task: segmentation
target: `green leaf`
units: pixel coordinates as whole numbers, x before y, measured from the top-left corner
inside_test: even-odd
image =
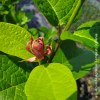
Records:
[[[63,64],[63,65],[68,66],[68,68],[72,70],[73,68],[73,67],[69,62],[66,56],[60,47],[56,53],[55,57],[54,57],[52,62],[55,62]]]
[[[30,34],[29,32],[28,32],[24,29],[16,25],[11,24],[2,22],[0,22],[0,51],[1,51],[8,54],[19,57],[19,58],[26,59],[33,56],[33,55],[29,53],[26,49],[26,44],[29,40],[31,35]]]
[[[52,25],[56,25],[55,26],[59,24],[60,25],[65,24],[68,20],[69,18],[72,14],[74,10],[77,5],[79,0],[44,0],[46,1],[42,0],[33,0],[33,1],[43,13]]]
[[[93,66],[94,65],[87,66],[89,67],[84,67],[85,65],[93,63],[95,60],[95,56],[93,52],[85,48],[84,49],[82,48],[77,47],[75,43],[76,42],[74,42],[70,40],[65,40],[67,41],[63,41],[54,58],[52,62],[55,62],[63,64],[68,67],[70,68],[73,73],[73,75],[76,80],[82,77],[83,77],[89,73],[89,72]]]
[[[27,99],[30,100],[67,100],[65,99],[69,100],[73,100],[71,99],[74,98],[74,100],[77,100],[77,92],[76,94],[77,90],[77,89],[75,81],[71,72],[67,67],[61,64],[57,63],[52,63],[50,64],[37,66],[31,73],[27,82],[26,83],[25,88],[25,92],[27,96]]]
[[[30,72],[32,68],[31,65],[25,62],[18,62],[18,60],[21,60],[19,58],[12,56],[1,54],[0,55],[0,100],[27,100],[26,95],[24,93],[24,88],[25,82],[26,82]]]
[[[77,79],[81,78],[85,76],[90,72],[93,67],[94,67],[92,63],[95,61],[95,56],[91,51],[84,49],[86,50],[81,50],[81,54],[80,54],[77,56],[69,60],[69,62],[73,67],[73,71],[72,69],[73,75],[75,78],[76,79]],[[90,64],[89,65],[89,66],[86,65]],[[95,64],[94,63],[94,65],[95,65]],[[88,67],[85,67],[86,66]]]
[[[74,33],[75,34],[81,36],[85,36],[83,37],[87,36],[89,39],[91,37],[95,39],[95,41],[98,41],[99,45],[99,46],[95,43],[96,44],[91,44],[91,46],[98,47],[98,52],[100,55],[100,20],[95,20],[97,21],[90,21],[85,23],[80,26],[79,27]]]
[[[61,35],[61,40],[64,40],[69,39],[75,41],[76,41],[85,45],[91,48],[97,48],[99,45],[97,41],[96,42],[96,38],[95,40],[90,34],[89,31],[87,32],[83,30],[79,31],[77,31],[73,34],[69,32],[63,32]],[[96,45],[97,45],[97,46],[96,47]]]

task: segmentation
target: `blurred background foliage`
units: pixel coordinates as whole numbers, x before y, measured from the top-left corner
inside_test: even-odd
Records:
[[[27,26],[28,28],[27,23],[30,22],[34,15],[34,12],[30,10],[27,9],[27,6],[29,6],[29,4],[33,3],[27,0],[26,1],[24,0],[0,0],[0,22],[6,22],[16,24],[20,26],[25,27],[27,28]]]

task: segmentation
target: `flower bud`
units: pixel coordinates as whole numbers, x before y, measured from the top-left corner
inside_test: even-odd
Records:
[[[28,51],[36,56],[34,57],[36,58],[32,57],[34,58],[29,58],[28,61],[33,62],[32,61],[32,60],[35,61],[36,59],[41,60],[43,60],[45,58],[43,57],[51,53],[51,46],[46,46],[46,53],[44,49],[45,48],[44,45],[43,37],[39,37],[39,38],[34,40],[31,36],[31,38],[29,42],[27,42],[26,47],[27,51]],[[31,60],[31,61],[30,61],[30,60]]]

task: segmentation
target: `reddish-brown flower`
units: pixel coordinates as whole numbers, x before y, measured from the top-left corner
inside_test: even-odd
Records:
[[[29,42],[27,42],[26,47],[27,50],[31,53],[35,55],[35,57],[30,58],[26,61],[32,62],[36,60],[36,59],[41,60],[42,60],[45,58],[43,57],[51,53],[51,46],[46,46],[46,50],[45,52],[44,40],[43,42],[43,37],[39,37],[39,38],[34,40],[32,37],[31,37]]]

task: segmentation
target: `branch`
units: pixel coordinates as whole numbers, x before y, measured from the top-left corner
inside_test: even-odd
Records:
[[[62,32],[67,31],[70,27],[73,21],[81,7],[83,3],[83,1],[86,1],[84,0],[78,0],[78,3],[75,8],[71,16],[68,21],[68,22],[65,27],[62,31],[60,29],[61,33],[59,33],[59,38],[56,44],[55,50],[53,51],[48,61],[48,63],[52,62],[52,60],[55,55],[57,51],[60,46],[60,44],[63,42],[60,40],[60,36]],[[61,28],[61,27],[60,26],[60,28]]]

